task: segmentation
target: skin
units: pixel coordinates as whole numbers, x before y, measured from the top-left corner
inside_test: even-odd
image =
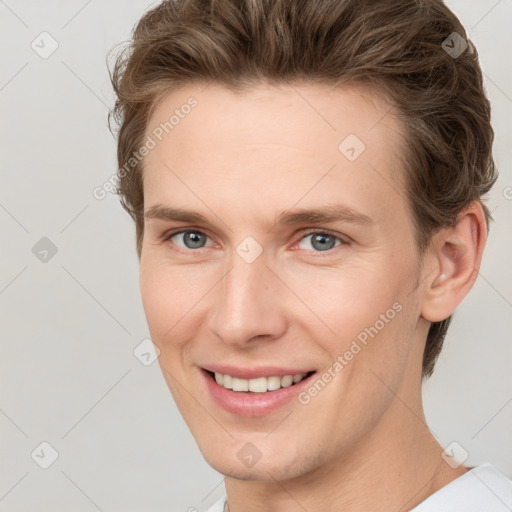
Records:
[[[208,464],[224,475],[230,512],[326,510],[407,511],[468,470],[463,466],[453,468],[441,458],[442,448],[427,427],[421,399],[422,357],[429,324],[449,316],[473,286],[487,237],[482,206],[474,201],[460,214],[456,224],[437,233],[421,261],[415,243],[413,222],[405,192],[400,156],[405,151],[400,122],[384,98],[361,87],[330,88],[306,83],[276,87],[260,83],[238,95],[216,83],[191,85],[169,92],[154,109],[146,134],[194,95],[199,104],[146,156],[144,163],[145,212],[156,205],[187,209],[204,214],[212,226],[147,217],[140,261],[140,289],[151,336],[160,351],[159,362],[172,395]],[[312,368],[321,374],[346,352],[357,335],[374,324],[396,302],[402,308],[306,406],[295,400],[270,415],[249,418],[231,414],[217,406],[207,391],[198,367],[211,363]],[[274,224],[281,211],[322,207],[329,203],[341,203],[371,218],[371,223],[360,224],[342,221],[288,225]],[[351,163],[337,148],[348,134],[355,134],[367,148]],[[264,249],[252,264],[239,257],[235,248],[249,235]],[[236,454],[250,441],[263,455],[252,468],[245,467]],[[340,239],[332,249],[321,251],[310,232],[328,230]],[[203,233],[204,248],[188,248],[184,236],[173,232],[183,229]]]

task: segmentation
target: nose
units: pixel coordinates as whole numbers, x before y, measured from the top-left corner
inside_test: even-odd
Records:
[[[265,339],[269,340],[279,338],[286,331],[287,321],[281,289],[283,285],[268,266],[262,254],[250,264],[234,253],[228,270],[224,277],[215,289],[213,313],[210,318],[209,325],[210,330],[225,343],[242,347],[257,339],[261,340]]]

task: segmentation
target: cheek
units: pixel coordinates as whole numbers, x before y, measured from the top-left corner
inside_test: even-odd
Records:
[[[142,301],[148,325],[153,341],[163,350],[169,351],[182,347],[193,337],[201,323],[199,316],[203,315],[209,299],[208,293],[212,291],[218,279],[217,274],[200,265],[174,265],[157,255],[147,255],[141,259],[139,284]]]
[[[194,307],[205,293],[200,284],[202,280],[193,278],[190,271],[178,266],[173,266],[156,258],[151,258],[147,256],[141,258],[139,284],[142,301],[151,338],[160,351],[158,361],[170,391],[180,411],[186,411],[190,404],[190,398],[184,390],[183,385],[187,378],[187,370],[189,361],[187,343],[194,335],[197,329],[198,322],[194,315],[198,315],[198,309]]]
[[[176,299],[175,286],[167,273],[160,271],[148,262],[141,262],[141,267],[139,285],[144,309],[149,328],[153,337],[154,341],[161,338],[166,331],[171,327],[177,319],[179,303]]]
[[[291,274],[287,280],[302,302],[302,310],[306,306],[316,318],[315,324],[320,321],[329,330],[331,335],[338,339],[345,339],[355,336],[361,331],[379,321],[381,314],[386,315],[389,309],[388,316],[394,318],[396,312],[393,308],[393,304],[399,300],[400,292],[399,287],[390,276],[384,278],[385,272],[377,267],[371,268],[344,268],[322,269],[321,273],[317,268]],[[309,313],[303,319],[311,322],[312,318]]]
[[[343,381],[350,380],[352,386],[368,386],[368,379],[375,381],[375,376],[368,371],[368,366],[378,373],[380,368],[386,367],[390,374],[399,373],[409,352],[415,324],[414,309],[409,295],[413,281],[405,261],[401,273],[397,273],[395,264],[382,261],[371,266],[356,266],[318,271],[294,273],[292,289],[301,291],[300,299],[316,314],[294,315],[295,319],[301,318],[302,329],[328,353],[328,361],[333,362],[342,360],[332,373],[343,372]],[[297,307],[305,308],[301,302]]]

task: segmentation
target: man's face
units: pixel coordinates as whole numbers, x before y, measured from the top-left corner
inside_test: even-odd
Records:
[[[419,395],[421,359],[427,325],[420,318],[418,293],[419,269],[411,216],[405,196],[402,167],[396,155],[404,151],[400,126],[383,99],[359,88],[330,88],[303,84],[278,88],[262,85],[237,95],[217,84],[190,86],[169,93],[154,111],[146,132],[156,143],[144,160],[144,194],[146,218],[140,266],[141,293],[151,336],[161,353],[158,362],[179,409],[209,464],[219,471],[241,479],[279,480],[296,477],[328,464],[337,464],[357,446],[377,444],[384,434],[381,426],[394,424],[408,408],[396,406],[395,394],[415,401]],[[259,379],[255,386],[284,383],[284,388],[263,393],[222,389],[203,368],[221,368],[225,373],[269,367],[267,377],[279,377],[283,371],[316,372],[301,382],[288,387],[289,379]],[[167,207],[202,215],[208,222],[166,219],[162,214]],[[341,214],[329,219],[291,214],[328,207]],[[198,102],[193,108],[182,107],[192,95]],[[173,114],[172,128],[161,129]]]

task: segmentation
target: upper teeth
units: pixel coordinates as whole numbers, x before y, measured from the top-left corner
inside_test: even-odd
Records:
[[[294,383],[300,382],[306,375],[305,373],[301,373],[293,375],[277,376],[263,377],[251,379],[243,379],[215,372],[215,379],[218,384],[226,388],[235,391],[247,392],[248,391],[261,393],[268,391],[277,390],[281,388],[290,386]]]

